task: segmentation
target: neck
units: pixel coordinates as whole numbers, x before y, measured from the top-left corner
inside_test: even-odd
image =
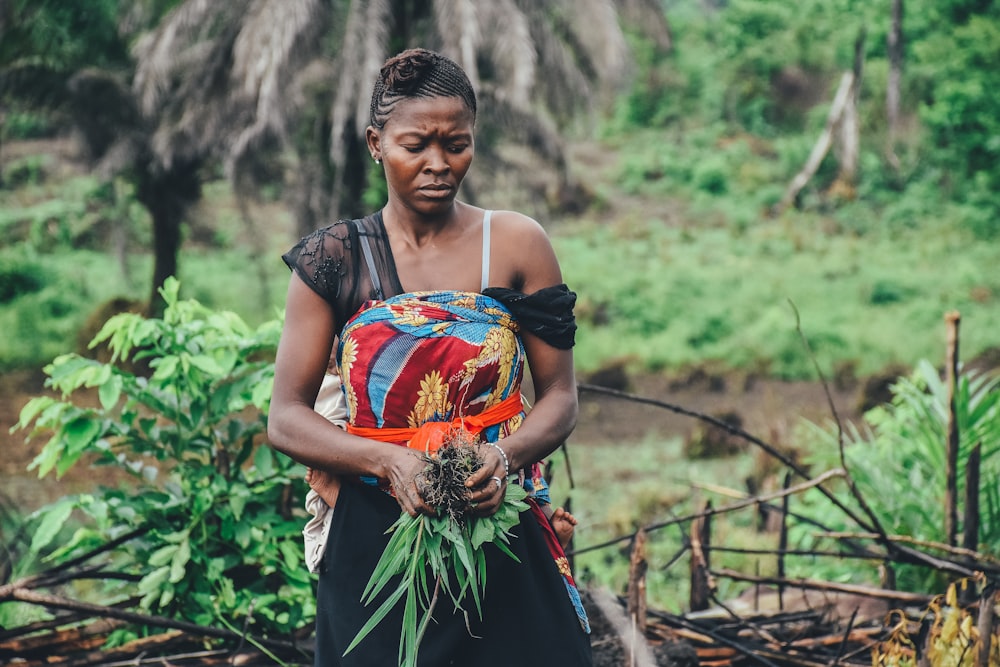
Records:
[[[383,221],[390,234],[394,231],[408,244],[418,248],[433,242],[439,237],[452,231],[459,225],[461,204],[456,202],[444,212],[434,215],[422,215],[410,209],[394,205],[391,200],[383,209]]]

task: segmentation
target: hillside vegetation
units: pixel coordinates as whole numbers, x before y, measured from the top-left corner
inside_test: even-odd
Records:
[[[707,364],[793,378],[811,377],[812,367],[796,331],[796,314],[824,371],[859,375],[940,355],[942,314],[957,309],[963,316],[963,352],[969,358],[1000,343],[1000,273],[992,270],[1000,254],[1000,188],[996,90],[999,50],[994,9],[967,3],[908,2],[903,26],[906,38],[900,130],[890,143],[885,111],[890,2],[813,1],[792,5],[774,0],[737,0],[715,10],[693,0],[671,3],[667,11],[674,41],[668,50],[634,34],[635,82],[595,124],[568,130],[570,169],[580,187],[572,207],[559,206],[538,182],[551,172],[531,160],[521,166],[528,182],[480,167],[477,203],[528,210],[551,230],[568,282],[580,294],[578,364],[584,372],[620,362],[638,370],[676,369]],[[78,347],[81,327],[92,332],[112,299],[143,301],[152,271],[150,221],[128,177],[105,180],[71,158],[82,150],[72,143],[24,140],[64,132],[65,115],[43,113],[12,99],[3,124],[0,274],[0,368],[38,367],[60,352]],[[251,197],[235,194],[221,171],[202,168],[202,196],[185,218],[178,273],[185,293],[213,307],[232,309],[254,323],[273,318],[280,311],[287,272],[277,256],[296,239],[294,212],[281,196],[284,180],[272,178]],[[846,182],[835,145],[790,207],[776,213],[776,206],[822,130],[841,72],[851,68],[856,44],[864,58],[858,98],[860,154],[856,176]],[[375,182],[368,198],[377,202],[380,185]]]

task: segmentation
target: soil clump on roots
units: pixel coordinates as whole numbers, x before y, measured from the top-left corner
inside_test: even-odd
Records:
[[[440,515],[447,516],[457,523],[461,523],[470,507],[470,491],[465,485],[467,478],[483,466],[484,460],[477,447],[479,441],[478,437],[461,428],[451,428],[445,435],[443,443],[434,455],[425,455],[426,466],[417,479],[418,487],[423,498],[430,505],[436,508]]]

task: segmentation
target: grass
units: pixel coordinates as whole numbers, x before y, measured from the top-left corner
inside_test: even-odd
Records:
[[[113,184],[117,191],[112,195],[92,177],[73,174],[64,178],[39,178],[13,190],[0,190],[0,228],[8,242],[0,251],[0,331],[0,370],[40,367],[58,355],[86,344],[79,331],[97,332],[89,319],[113,298],[142,302],[148,299],[153,260],[148,250],[148,219],[120,181]],[[259,250],[246,243],[247,229],[236,213],[232,195],[225,181],[206,185],[204,202],[192,210],[184,232],[187,239],[177,264],[185,298],[195,298],[211,308],[233,310],[253,325],[280,316],[289,273],[279,256],[290,244],[290,215],[263,205],[256,214],[269,216]],[[130,245],[124,264],[112,256],[108,236],[109,221],[125,215]]]
[[[711,154],[702,137],[687,138],[679,148],[651,133],[638,133],[628,141],[618,138],[617,153],[626,157],[605,167],[601,183],[618,180],[614,195],[605,194],[609,209],[559,226],[552,234],[566,280],[580,294],[577,363],[583,371],[595,369],[610,360],[627,360],[638,369],[676,368],[710,363],[726,367],[754,370],[789,379],[813,377],[812,365],[796,332],[795,309],[820,365],[829,373],[840,363],[850,361],[861,375],[871,374],[893,364],[913,365],[918,359],[940,357],[943,313],[957,309],[963,316],[962,348],[967,358],[1000,343],[1000,274],[990,269],[1000,257],[995,240],[977,238],[964,226],[960,207],[929,202],[935,191],[921,184],[884,202],[860,199],[834,208],[828,203],[774,217],[768,214],[769,190],[782,171],[772,163],[781,159],[747,152],[744,142],[715,138],[723,153],[697,168],[715,175],[699,182],[688,167],[670,165],[671,161],[691,165],[699,152]],[[706,193],[702,185],[720,181],[718,193]],[[647,149],[654,144],[673,158],[669,159]]]
[[[752,472],[752,457],[740,456],[692,461],[684,459],[680,438],[665,439],[652,433],[642,440],[594,446],[569,447],[576,489],[569,489],[563,472],[564,458],[559,452],[551,460],[557,471],[552,490],[553,502],[563,505],[568,498],[579,522],[573,548],[581,549],[632,534],[638,527],[688,515],[701,510],[707,500],[716,508],[732,503],[741,492],[740,488],[730,488],[731,496],[720,492],[724,480],[739,486]],[[647,559],[651,566],[647,574],[647,593],[650,607],[676,612],[686,610],[689,590],[688,557],[675,558],[683,546],[689,522],[649,532],[647,546]],[[616,592],[623,591],[628,581],[628,552],[630,541],[575,556],[576,575],[584,585],[605,587]],[[754,548],[775,548],[778,536],[757,531],[753,508],[712,518],[713,543]],[[775,573],[776,561],[770,557],[719,554],[713,557],[712,565],[768,574]],[[739,587],[727,581],[720,581],[720,595],[724,598],[735,593]]]
[[[632,131],[589,148],[603,157],[584,177],[598,195],[594,207],[578,217],[547,220],[567,283],[579,293],[577,365],[584,373],[624,359],[636,370],[676,369],[707,364],[792,378],[812,378],[813,368],[796,332],[795,308],[818,361],[827,373],[846,361],[863,375],[941,355],[941,318],[948,309],[961,311],[963,351],[967,358],[1000,343],[1000,274],[990,269],[1000,257],[995,241],[977,238],[962,225],[962,207],[942,201],[937,190],[919,181],[900,193],[868,185],[855,201],[828,202],[817,188],[804,192],[803,207],[776,218],[766,214],[807,144],[795,137],[765,140],[712,127]],[[0,225],[14,241],[0,252],[0,295],[5,274],[24,265],[42,286],[0,304],[0,326],[12,334],[0,342],[0,368],[40,365],[75,344],[75,331],[99,305],[116,296],[145,299],[150,269],[148,222],[123,182],[103,187],[92,176],[69,173],[43,159],[40,168],[15,189],[0,190]],[[288,273],[278,255],[295,241],[291,212],[274,202],[257,206],[254,213],[260,239],[254,247],[226,182],[206,183],[203,201],[192,211],[179,264],[183,291],[211,307],[232,309],[252,323],[275,317],[283,302]],[[125,216],[131,237],[127,273],[105,253],[108,222]]]

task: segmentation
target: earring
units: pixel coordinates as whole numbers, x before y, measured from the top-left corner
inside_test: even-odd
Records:
[[[372,157],[376,165],[380,164],[380,159],[378,158],[373,154]]]

